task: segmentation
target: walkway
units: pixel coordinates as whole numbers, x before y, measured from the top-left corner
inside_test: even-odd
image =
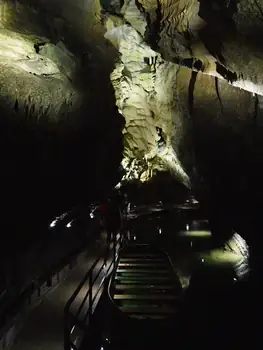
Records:
[[[40,304],[33,309],[29,314],[14,344],[11,348],[13,350],[63,350],[64,342],[63,334],[64,316],[64,306],[77,287],[81,280],[89,269],[98,255],[98,244],[93,244],[88,252],[83,255],[82,261],[69,273],[68,277],[55,288],[44,296]],[[103,248],[105,240],[105,235],[101,233],[101,249]]]

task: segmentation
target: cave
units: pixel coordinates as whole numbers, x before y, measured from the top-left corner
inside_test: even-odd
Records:
[[[230,238],[234,229],[247,241],[250,251],[251,276],[248,288],[255,290],[255,304],[259,305],[262,260],[261,245],[263,178],[263,105],[263,52],[260,37],[263,30],[263,0],[220,1],[190,0],[163,1],[143,0],[73,0],[0,0],[0,80],[1,198],[2,202],[0,259],[3,275],[17,264],[21,264],[23,257],[38,241],[46,239],[48,222],[58,215],[74,208],[87,207],[93,202],[105,200],[115,188],[123,188],[133,201],[178,203],[193,195],[198,199],[215,235],[215,245],[223,246]]]

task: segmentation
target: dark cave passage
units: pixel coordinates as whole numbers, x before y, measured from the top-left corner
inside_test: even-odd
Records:
[[[107,193],[113,185],[119,181],[119,167],[122,156],[122,140],[120,124],[111,123],[110,129],[106,123],[103,127],[86,125],[75,127],[75,131],[72,127],[65,127],[59,128],[55,125],[46,125],[46,126],[18,123],[2,122],[0,136],[3,146],[0,153],[1,165],[1,193],[3,228],[11,233],[6,237],[11,247],[14,240],[19,239],[25,247],[38,237],[38,230],[41,230],[52,217],[63,212],[80,203],[87,204]]]

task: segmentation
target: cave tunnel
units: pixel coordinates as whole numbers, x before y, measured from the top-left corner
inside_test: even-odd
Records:
[[[263,85],[263,52],[260,38],[263,31],[263,4],[259,1],[192,1],[180,0],[169,6],[164,2],[125,0],[96,1],[64,0],[1,0],[0,5],[0,92],[1,228],[0,258],[2,275],[6,276],[14,270],[20,282],[26,279],[28,265],[44,255],[40,242],[44,242],[46,253],[52,232],[48,227],[53,219],[64,213],[61,226],[70,228],[74,220],[75,210],[85,210],[95,203],[106,203],[117,187],[133,211],[140,210],[142,205],[167,205],[175,207],[191,198],[196,198],[200,205],[202,218],[208,219],[215,249],[224,247],[236,231],[247,242],[249,249],[250,275],[238,297],[238,301],[253,299],[259,310],[262,273],[262,247],[263,149],[263,111],[262,107]],[[63,251],[63,229],[59,225],[56,250]],[[0,289],[0,314],[2,305]]]

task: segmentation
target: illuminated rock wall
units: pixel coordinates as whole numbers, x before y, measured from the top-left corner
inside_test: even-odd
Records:
[[[126,123],[123,131],[124,139],[123,166],[126,172],[123,179],[149,180],[157,171],[169,171],[189,188],[193,185],[196,168],[210,164],[212,157],[216,161],[224,152],[217,150],[219,143],[225,150],[232,147],[226,140],[224,130],[231,128],[234,134],[251,144],[251,137],[247,130],[255,120],[260,125],[261,106],[260,99],[255,93],[261,93],[261,62],[260,49],[252,50],[248,43],[254,25],[260,31],[260,8],[249,2],[240,1],[237,8],[231,8],[228,2],[211,1],[213,2],[183,0],[167,1],[142,0],[137,3],[131,0],[123,3],[116,1],[74,1],[48,0],[37,2],[32,0],[29,7],[17,1],[1,1],[0,6],[1,38],[0,51],[1,76],[3,81],[1,94],[5,103],[5,108],[27,117],[57,121],[69,114],[74,120],[75,114],[70,112],[84,104],[82,111],[93,110],[97,117],[84,116],[95,125],[104,124],[101,115],[105,115],[116,104]],[[81,41],[82,48],[74,56],[65,45],[69,42],[77,47]],[[75,78],[75,71],[82,72],[83,82],[79,85]],[[115,93],[115,102],[109,78],[111,78]],[[236,55],[237,44],[243,55]],[[221,23],[222,32],[216,29]],[[212,142],[211,150],[206,145]],[[230,157],[231,152],[227,152],[226,157]],[[83,102],[82,93],[86,96]],[[211,45],[214,38],[215,46]]]
[[[164,61],[159,55],[143,42],[141,35],[129,25],[121,25],[108,30],[105,35],[118,49],[121,55],[115,69],[111,75],[111,79],[115,90],[116,102],[120,112],[124,115],[126,123],[124,131],[124,158],[123,165],[127,172],[125,179],[139,179],[143,181],[148,180],[157,171],[170,171],[186,185],[190,186],[189,179],[177,157],[176,146],[182,139],[184,132],[184,127],[187,122],[177,105],[176,78],[179,66]]]
[[[41,24],[41,14],[34,11],[34,9],[16,2],[0,2],[0,70],[1,92],[2,107],[9,111],[13,112],[14,116],[19,115],[19,118],[38,121],[42,120],[57,121],[79,105],[81,96],[75,89],[72,84],[72,79],[74,74],[76,61],[75,57],[66,48],[62,42],[53,45],[45,35],[49,34],[43,23]],[[39,18],[40,22],[36,22]]]
[[[117,104],[126,121],[126,126],[124,130],[125,156],[124,168],[134,170],[127,173],[132,177],[148,179],[156,170],[169,171],[189,187],[194,186],[200,179],[200,172],[210,168],[208,176],[213,177],[216,173],[221,174],[224,168],[228,168],[235,178],[240,170],[235,164],[239,163],[242,157],[243,147],[251,146],[251,130],[260,124],[261,112],[259,98],[255,93],[262,94],[260,74],[255,79],[255,74],[248,75],[249,64],[254,70],[261,66],[253,64],[258,61],[254,52],[247,54],[250,63],[244,68],[238,54],[243,45],[238,50],[237,45],[246,34],[241,27],[239,35],[233,36],[233,21],[248,15],[248,8],[240,5],[237,12],[224,4],[214,1],[212,5],[204,1],[142,1],[135,6],[133,1],[126,1],[122,7],[115,6],[115,15],[111,15],[106,24],[107,31],[105,37],[113,43],[120,53],[120,58],[111,76],[115,90]],[[216,31],[215,23],[221,23],[222,33]],[[240,63],[235,70],[230,63],[235,60]],[[231,47],[232,53],[231,61],[226,54]],[[245,144],[238,151],[237,141]],[[109,11],[114,14],[114,5]],[[257,128],[256,133],[260,133],[262,128]],[[229,38],[225,35],[229,29]],[[122,21],[117,15],[122,14]],[[211,46],[214,38],[215,47]]]

